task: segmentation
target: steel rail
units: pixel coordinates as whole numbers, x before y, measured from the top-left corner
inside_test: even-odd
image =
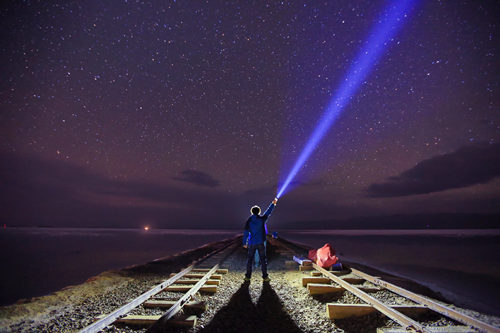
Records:
[[[219,268],[219,264],[217,264],[204,275],[202,279],[201,279],[169,309],[163,314],[157,322],[146,331],[146,333],[151,333],[162,332],[164,327],[169,319],[173,317],[191,298],[205,283],[211,276]]]
[[[412,330],[416,332],[432,332],[424,326],[403,314],[386,305],[380,301],[362,291],[336,276],[330,272],[314,263],[313,262],[313,267],[329,278],[367,303],[372,306],[376,309],[401,325],[404,329],[408,330]]]
[[[220,248],[209,253],[193,262],[190,266],[146,292],[142,294],[130,302],[126,304],[90,325],[79,331],[79,333],[96,333],[103,329],[114,322],[121,316],[127,313],[167,287],[175,283],[179,279],[192,270],[196,265],[217,253],[222,251],[237,241],[237,239],[229,242]]]
[[[478,320],[474,318],[442,305],[436,302],[395,285],[355,269],[351,267],[351,271],[356,275],[370,282],[383,287],[395,293],[405,297],[425,306],[432,310],[450,318],[477,329],[487,332],[491,332],[500,333],[500,329]]]
[[[498,328],[456,311],[431,300],[397,286],[385,281],[372,276],[353,268],[351,268],[352,273],[373,283],[402,296],[412,300],[420,304],[425,306],[431,310],[479,330],[490,333],[500,333],[500,329]],[[304,260],[295,256],[292,258],[301,265],[305,261],[309,261],[308,259]],[[296,252],[288,246],[280,242],[285,247],[293,252]],[[328,276],[334,276],[333,274],[329,273]]]
[[[82,333],[92,333],[97,332],[103,329],[107,326],[113,323],[119,317],[129,312],[133,309],[141,304],[151,297],[160,292],[167,287],[171,285],[185,274],[189,272],[193,269],[194,265],[191,265],[171,278],[165,281],[146,292],[142,294],[130,302],[126,304],[118,309],[112,312],[105,317],[86,327],[79,332]]]

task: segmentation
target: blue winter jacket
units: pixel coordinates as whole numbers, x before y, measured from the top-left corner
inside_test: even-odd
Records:
[[[269,217],[275,206],[272,202],[271,204],[264,214],[261,216],[254,214],[250,216],[246,223],[243,238],[243,245],[247,244],[248,239],[248,245],[255,245],[263,243],[266,239],[266,225],[265,227],[266,222]]]

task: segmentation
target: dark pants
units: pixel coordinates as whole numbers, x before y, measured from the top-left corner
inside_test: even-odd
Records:
[[[262,244],[250,245],[248,247],[247,268],[246,277],[250,278],[252,273],[252,268],[254,260],[255,253],[257,250],[260,257],[261,262],[262,274],[263,278],[266,278],[268,276],[267,269],[267,262],[266,249],[265,244],[261,243]]]

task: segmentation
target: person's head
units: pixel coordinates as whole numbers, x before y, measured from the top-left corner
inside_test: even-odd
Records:
[[[255,215],[259,215],[261,211],[260,207],[256,205],[254,205],[251,209],[251,213]]]

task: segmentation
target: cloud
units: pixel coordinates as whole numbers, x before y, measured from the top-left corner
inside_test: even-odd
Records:
[[[181,171],[179,176],[172,177],[175,180],[194,184],[198,186],[211,187],[216,187],[220,185],[220,182],[212,177],[212,176],[204,172],[190,169],[185,170]]]
[[[173,184],[153,183],[139,181],[111,179],[92,172],[87,169],[62,161],[43,159],[37,156],[8,153],[0,153],[0,221],[9,225],[95,226],[137,227],[141,220],[157,221],[157,226],[170,227],[180,226],[189,227],[223,227],[225,222],[238,216],[231,208],[239,204],[240,198],[224,192],[199,188],[187,188]]]
[[[367,191],[368,197],[392,197],[405,196],[419,194],[424,194],[486,183],[500,175],[500,144],[478,144],[463,147],[451,153],[433,157],[422,161],[412,168],[403,172],[401,175],[389,178],[386,182],[373,184],[368,187]]]

